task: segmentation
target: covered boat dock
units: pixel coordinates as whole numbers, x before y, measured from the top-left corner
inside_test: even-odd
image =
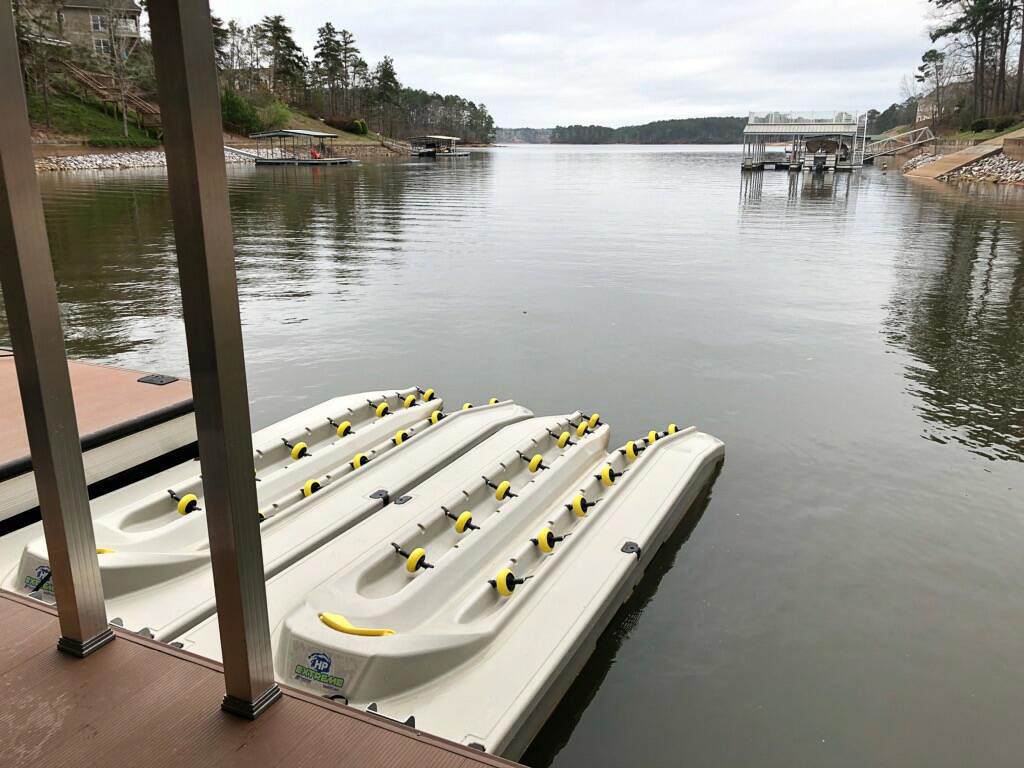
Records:
[[[468,151],[456,149],[456,145],[462,140],[458,137],[439,135],[425,135],[408,139],[412,149],[412,155],[418,157],[462,157],[470,155]]]
[[[863,166],[866,137],[866,114],[844,111],[813,113],[780,112],[750,113],[743,134],[743,148],[742,169],[749,170],[772,168],[779,170],[848,171]]]
[[[254,159],[256,164],[293,165],[336,165],[357,162],[340,154],[335,142],[339,134],[306,130],[290,129],[283,129],[252,134],[250,138],[256,141]]]

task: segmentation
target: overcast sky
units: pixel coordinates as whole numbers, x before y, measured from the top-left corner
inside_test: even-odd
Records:
[[[455,93],[486,105],[501,127],[547,127],[575,123],[617,126],[671,118],[712,115],[742,115],[758,109],[881,109],[900,98],[900,78],[913,72],[928,44],[926,0],[700,0],[547,0],[396,0],[344,3],[302,0],[211,0],[214,14],[250,25],[266,14],[282,13],[309,55],[319,26],[327,20],[353,33],[364,58],[372,65],[384,55],[393,56],[402,84],[444,93]]]

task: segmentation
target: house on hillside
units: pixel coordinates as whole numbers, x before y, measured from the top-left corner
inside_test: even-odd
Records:
[[[70,0],[63,4],[58,12],[58,29],[61,37],[73,45],[99,55],[121,53],[126,56],[134,51],[140,40],[140,24],[141,8],[132,0]]]

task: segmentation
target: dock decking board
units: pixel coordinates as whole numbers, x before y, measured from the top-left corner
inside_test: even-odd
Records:
[[[224,688],[218,664],[115,628],[116,640],[84,661],[57,652],[58,621],[52,608],[0,591],[0,754],[5,768],[75,765],[136,766],[242,766],[333,767],[408,766],[431,768],[509,767],[517,764],[285,687],[283,698],[253,723],[218,710]]]
[[[69,361],[69,369],[80,435],[83,440],[102,432],[149,416],[168,409],[191,410],[192,395],[190,381],[183,379],[164,385],[139,383],[137,379],[148,374],[143,372],[86,363]],[[30,454],[13,356],[9,350],[0,350],[0,402],[5,403],[4,418],[0,420],[0,466],[22,459]]]

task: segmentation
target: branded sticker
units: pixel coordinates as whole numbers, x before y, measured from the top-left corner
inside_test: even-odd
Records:
[[[315,651],[308,656],[306,665],[300,664],[296,665],[294,670],[295,678],[319,683],[326,687],[340,689],[344,686],[344,678],[336,675],[331,675],[332,660],[329,655],[321,651]]]
[[[35,575],[26,575],[24,583],[24,587],[30,592],[37,590],[40,583],[44,581],[42,591],[50,594],[54,593],[53,581],[48,578],[50,574],[50,568],[46,565],[40,565],[35,570]]]

